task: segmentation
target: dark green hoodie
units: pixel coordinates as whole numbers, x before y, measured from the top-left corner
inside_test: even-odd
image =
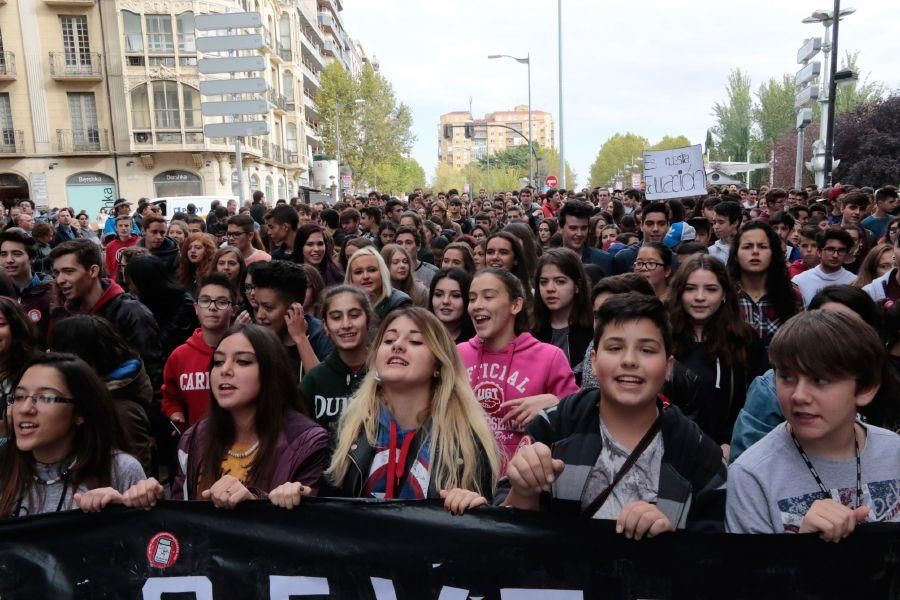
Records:
[[[336,348],[327,356],[325,360],[304,375],[299,385],[300,394],[307,406],[311,415],[318,424],[332,432],[336,431],[338,420],[344,409],[350,397],[355,392],[366,373],[365,366],[355,373],[342,361]]]

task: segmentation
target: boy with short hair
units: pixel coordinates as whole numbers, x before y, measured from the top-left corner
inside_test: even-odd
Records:
[[[229,279],[221,273],[213,273],[201,280],[194,306],[200,325],[186,342],[175,349],[169,357],[163,370],[162,401],[162,411],[180,432],[188,425],[193,425],[206,415],[211,400],[208,373],[214,349],[225,335],[237,310],[238,296]]]
[[[727,201],[717,204],[714,208],[715,214],[712,227],[717,239],[715,243],[709,247],[709,254],[723,263],[727,263],[730,252],[731,243],[741,224],[742,216],[741,206],[736,202]]]
[[[815,295],[823,288],[830,285],[849,285],[856,279],[856,275],[844,268],[843,264],[850,249],[853,245],[853,240],[849,233],[842,229],[828,229],[817,234],[816,239],[817,253],[819,257],[819,265],[796,276],[791,281],[799,287],[802,294],[805,308],[809,305]]]
[[[108,276],[113,279],[117,278],[119,267],[119,259],[122,249],[134,246],[141,240],[141,236],[133,233],[132,218],[128,215],[120,215],[115,218],[115,233],[116,237],[108,242],[105,251],[104,263],[106,270]]]
[[[872,233],[876,240],[883,238],[887,227],[898,204],[898,192],[896,187],[892,186],[885,186],[875,191],[875,209],[874,213],[863,219],[861,223],[863,227]]]
[[[11,279],[18,293],[18,299],[29,319],[37,328],[41,348],[46,346],[51,304],[54,294],[52,276],[33,271],[32,263],[37,256],[36,242],[22,230],[17,228],[10,228],[0,234],[0,263],[6,275]]]
[[[814,310],[795,316],[780,328],[770,347],[770,358],[776,373],[776,393],[786,420],[746,451],[730,467],[726,512],[728,530],[737,533],[818,533],[823,540],[836,542],[850,535],[859,522],[900,522],[900,437],[896,433],[857,421],[857,410],[871,402],[880,387],[886,356],[878,334],[857,316],[843,311]]]
[[[819,265],[820,259],[818,251],[817,236],[821,229],[815,226],[805,226],[800,229],[799,236],[800,240],[798,246],[802,254],[802,258],[792,262],[789,266],[789,274],[792,278]]]
[[[333,348],[333,343],[325,331],[322,321],[314,317],[305,314],[302,303],[306,296],[307,278],[304,269],[299,265],[286,261],[273,261],[254,270],[252,278],[255,288],[254,295],[257,303],[256,318],[258,323],[270,329],[283,343],[299,380],[301,372],[306,373],[327,356]]]
[[[273,260],[289,260],[294,250],[294,243],[300,222],[299,214],[294,207],[287,205],[279,205],[266,213],[264,217],[266,229],[274,247],[271,256]]]
[[[688,526],[720,528],[723,520],[725,468],[720,447],[677,409],[658,394],[673,366],[671,330],[664,305],[655,297],[631,292],[608,298],[598,310],[591,363],[600,388],[587,389],[562,399],[558,405],[540,413],[528,428],[528,437],[510,462],[498,496],[504,505],[530,510],[578,511],[590,518],[616,519],[618,532],[637,539]]]

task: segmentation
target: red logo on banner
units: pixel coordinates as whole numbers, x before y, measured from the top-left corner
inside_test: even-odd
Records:
[[[160,532],[151,539],[147,547],[147,558],[149,563],[153,567],[165,569],[173,565],[177,561],[179,554],[179,545],[177,539],[173,534],[166,532]]]

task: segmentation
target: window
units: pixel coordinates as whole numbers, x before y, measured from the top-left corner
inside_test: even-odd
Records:
[[[269,176],[266,177],[266,182],[265,197],[271,202],[274,197],[274,184],[273,179]]]
[[[179,129],[181,125],[178,98],[177,83],[173,81],[154,81],[153,87],[154,121],[157,129]]]
[[[251,175],[249,180],[250,190],[255,191],[260,189],[260,181],[258,175]]]
[[[2,93],[0,96],[0,146],[3,152],[11,151],[15,151],[15,134],[12,117],[10,99],[9,93]]]
[[[144,56],[127,56],[127,66],[134,67],[140,67],[145,65],[145,60]]]
[[[286,194],[286,185],[284,180],[280,179],[278,183],[278,199],[287,199]]]
[[[134,129],[151,129],[150,111],[147,84],[142,84],[133,90],[130,95],[131,101],[132,125]]]
[[[170,15],[145,15],[147,31],[147,44],[149,53],[174,53],[174,43],[172,27],[172,19]]]
[[[200,96],[198,90],[182,84],[182,96],[184,111],[184,128],[198,128],[202,127],[202,123],[200,111]]]
[[[123,19],[123,24],[125,39],[125,52],[131,52],[142,53],[144,49],[141,16],[129,11],[122,11]]]
[[[175,67],[175,56],[149,56],[149,62],[150,66],[158,66]]]
[[[291,123],[287,125],[286,134],[286,149],[290,152],[297,153],[297,132],[296,125]]]
[[[73,149],[99,149],[100,140],[95,98],[93,93],[67,93],[72,129]]]
[[[190,53],[196,53],[194,27],[194,14],[191,12],[186,12],[176,16],[178,35],[178,48],[179,52]]]
[[[65,65],[69,67],[76,66],[85,66],[89,67],[91,64],[90,48],[87,24],[87,16],[59,16],[62,30],[65,61]]]
[[[287,103],[293,107],[294,103],[294,82],[292,73],[290,71],[286,71],[283,75],[282,88],[282,92],[286,99]]]

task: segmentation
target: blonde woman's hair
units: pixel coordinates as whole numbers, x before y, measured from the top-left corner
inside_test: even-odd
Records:
[[[353,283],[351,275],[354,261],[364,256],[371,256],[375,257],[378,264],[382,282],[382,292],[380,296],[373,300],[372,304],[377,305],[383,300],[390,297],[393,290],[389,270],[384,260],[378,251],[373,247],[365,247],[357,250],[348,260],[344,283],[353,285]]]
[[[391,312],[382,323],[368,356],[368,372],[340,418],[337,435],[337,446],[325,476],[335,485],[341,485],[350,467],[350,451],[357,438],[364,432],[370,446],[376,444],[382,401],[375,369],[375,358],[388,326],[399,317],[411,318],[422,332],[426,345],[434,356],[439,374],[433,383],[432,399],[427,419],[431,421],[429,462],[431,477],[438,489],[464,488],[487,497],[491,496],[496,486],[501,468],[501,453],[481,407],[474,396],[462,361],[445,327],[430,311],[417,307],[405,307]],[[491,489],[482,489],[481,483],[487,474],[480,472],[479,450],[486,455],[490,473]]]

